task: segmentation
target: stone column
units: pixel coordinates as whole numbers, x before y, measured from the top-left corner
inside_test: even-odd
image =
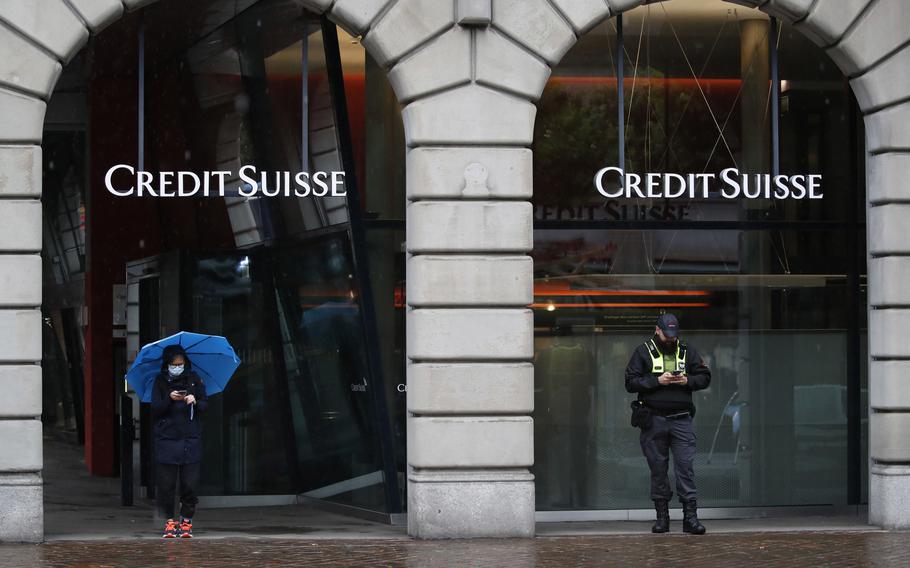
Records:
[[[910,246],[905,228],[910,209],[910,196],[903,181],[910,170],[910,155],[906,150],[881,153],[869,157],[867,171],[869,208],[867,213],[869,252],[868,262],[869,340],[869,522],[890,529],[910,529],[910,438],[907,434],[910,423],[910,349],[906,341],[906,326],[910,324],[910,296],[906,284],[910,274]],[[869,144],[884,150],[889,141],[881,135],[887,131],[910,142],[902,126],[910,119],[910,106],[905,104],[866,117],[870,130]]]
[[[438,2],[396,3],[372,25],[363,42],[378,63],[388,70],[391,83],[403,108],[407,154],[407,207],[408,506],[409,534],[419,538],[530,536],[534,535],[534,483],[528,469],[533,463],[533,427],[530,415],[533,402],[533,316],[526,306],[532,302],[532,260],[525,254],[532,248],[530,149],[535,109],[529,100],[478,84],[474,52],[478,36],[487,33],[491,4],[487,2],[458,2],[454,10],[442,10]]]
[[[910,345],[906,340],[907,326],[910,322],[910,289],[906,285],[910,272],[910,241],[906,230],[910,207],[910,191],[906,180],[910,165],[910,103],[906,102],[910,87],[910,48],[905,45],[910,32],[910,5],[899,0],[850,3],[869,7],[848,25],[833,16],[846,16],[835,7],[820,3],[810,15],[813,21],[830,23],[816,29],[827,40],[842,34],[828,53],[851,79],[851,85],[865,115],[867,162],[868,307],[869,375],[869,522],[887,529],[910,528],[910,395]]]
[[[0,186],[0,338],[0,390],[0,466],[0,541],[20,541],[37,542],[43,540],[42,439],[41,409],[42,377],[40,363],[42,354],[41,279],[42,216],[40,199],[42,172],[41,142],[46,101],[62,69],[62,64],[84,44],[89,34],[82,19],[61,0],[41,0],[27,3],[6,3],[0,6]]]
[[[39,197],[41,184],[41,150],[37,145],[0,145],[0,169],[11,173],[0,180],[0,338],[0,391],[0,449],[0,541],[18,541],[37,542],[43,539],[42,441],[41,404],[42,389],[41,356],[41,237],[42,223]],[[18,105],[19,110],[43,113],[44,102],[15,95],[0,89],[0,109],[8,109],[8,105]],[[6,116],[0,122],[10,124]]]
[[[457,1],[457,24],[418,52],[391,67],[390,79],[400,100],[406,103],[404,117],[407,143],[408,357],[408,532],[417,538],[462,537],[529,537],[534,535],[534,480],[528,469],[533,463],[533,314],[527,307],[533,300],[533,262],[527,254],[532,248],[532,140],[536,101],[549,75],[549,64],[555,63],[577,38],[566,17],[545,0],[515,2]],[[601,1],[576,3],[571,12],[586,25],[609,11]]]
[[[534,480],[528,469],[533,463],[533,313],[525,307],[533,301],[533,261],[526,255],[532,248],[532,144],[535,102],[541,93],[551,70],[580,34],[610,13],[603,1],[490,0],[457,2],[458,25],[414,56],[391,69],[390,77],[401,101],[418,96],[429,76],[444,73],[451,89],[409,103],[404,112],[408,150],[407,165],[408,331],[408,505],[409,533],[419,538],[534,536]]]
[[[534,483],[528,469],[533,463],[533,424],[529,415],[533,408],[533,314],[525,307],[532,302],[532,259],[524,254],[532,248],[531,206],[526,200],[531,190],[531,151],[521,147],[431,146],[414,141],[407,158],[409,171],[407,220],[408,268],[408,505],[409,533],[415,537],[534,536]],[[462,97],[490,99],[485,103],[503,112],[495,94],[469,87],[442,104],[450,104]],[[449,131],[454,143],[463,144],[462,129]],[[526,129],[533,106],[517,119]],[[409,118],[416,110],[407,108]]]
[[[495,536],[534,536],[534,483],[528,469],[533,463],[533,424],[529,415],[533,408],[533,316],[526,306],[532,302],[532,259],[524,254],[532,249],[531,158],[530,146],[535,109],[530,102],[472,83],[409,103],[404,110],[408,149],[407,162],[407,265],[408,447],[408,506],[409,534],[421,538]],[[476,32],[457,27],[436,41],[449,45],[444,51],[455,56],[450,65],[463,68],[464,78],[470,79],[470,41]],[[403,64],[392,71],[391,78],[401,99],[410,77],[422,77],[422,70]]]
[[[0,389],[6,394],[0,398],[0,541],[39,541],[43,539],[42,440],[41,411],[42,377],[40,363],[42,354],[41,281],[42,216],[41,209],[42,154],[40,148],[46,104],[64,64],[82,48],[91,33],[96,33],[122,15],[125,5],[118,0],[36,0],[32,2],[8,2],[0,5],[0,337]],[[146,0],[125,0],[128,7]]]

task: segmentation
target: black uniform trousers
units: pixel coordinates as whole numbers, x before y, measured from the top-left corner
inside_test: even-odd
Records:
[[[655,414],[650,428],[642,430],[640,434],[640,445],[647,460],[650,471],[650,491],[652,500],[670,500],[672,493],[670,489],[668,474],[669,454],[672,449],[677,493],[681,500],[696,500],[696,490],[694,468],[694,460],[696,452],[696,438],[691,415],[681,418],[667,418]]]
[[[158,463],[156,473],[156,499],[159,513],[163,519],[174,519],[176,486],[179,478],[180,492],[180,515],[185,518],[193,518],[198,500],[195,490],[200,480],[201,462],[186,464],[170,464]]]

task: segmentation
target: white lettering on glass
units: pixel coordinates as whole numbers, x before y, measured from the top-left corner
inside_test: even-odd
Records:
[[[719,174],[705,173],[696,174],[658,173],[651,172],[642,174],[628,173],[618,167],[604,167],[594,175],[595,189],[606,199],[706,199],[711,197],[712,189],[721,197],[727,199],[823,199],[822,175],[799,175],[743,174],[736,168],[723,169]]]
[[[118,164],[108,169],[104,178],[105,189],[112,195],[119,197],[180,197],[209,196],[216,194],[221,197],[238,195],[250,199],[262,197],[343,197],[347,195],[345,185],[345,171],[292,172],[288,171],[260,172],[255,166],[247,165],[240,168],[235,176],[233,171],[223,170],[194,172],[190,171],[161,171],[155,172],[139,170],[129,164]],[[235,187],[227,187],[230,180],[234,180]]]

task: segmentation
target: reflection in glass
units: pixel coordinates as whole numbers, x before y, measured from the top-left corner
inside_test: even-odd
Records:
[[[556,68],[542,96],[535,132],[535,463],[538,510],[641,508],[647,505],[648,473],[635,430],[629,426],[629,396],[623,388],[623,373],[634,348],[652,334],[657,315],[668,310],[680,316],[684,337],[704,355],[714,374],[711,388],[696,393],[698,449],[696,464],[701,504],[708,507],[837,504],[853,502],[849,491],[866,485],[864,469],[847,483],[855,456],[848,455],[848,441],[866,428],[865,393],[864,227],[854,213],[864,201],[860,115],[843,77],[825,54],[791,27],[782,24],[778,43],[765,13],[717,0],[651,3],[623,14],[623,38],[625,130],[618,133],[618,89],[614,62],[618,45],[615,19],[604,23],[581,39]],[[626,172],[716,173],[731,166],[750,173],[822,174],[825,199],[809,201],[702,199],[603,199],[593,186],[594,172],[618,160],[617,144],[624,136]],[[780,117],[771,116],[771,50],[776,42],[782,85]],[[772,164],[771,122],[779,117],[781,164]],[[858,424],[847,423],[850,405],[864,409]]]
[[[368,366],[364,354],[369,336],[360,289],[366,287],[366,259],[352,255],[352,210],[344,197],[244,197],[239,194],[239,168],[252,165],[260,172],[344,171],[347,183],[365,185],[365,51],[358,41],[292,0],[197,1],[150,7],[142,12],[146,56],[146,168],[151,171],[229,171],[227,196],[115,201],[93,188],[94,223],[110,221],[127,247],[113,255],[95,255],[94,274],[124,274],[124,265],[161,265],[160,287],[133,299],[128,342],[137,343],[136,328],[155,338],[184,328],[227,336],[243,361],[229,389],[210,400],[201,493],[209,495],[303,495],[380,511],[400,511],[400,501],[382,469],[394,472],[394,464],[382,461],[378,434],[383,416],[377,416],[376,397],[382,397],[379,364]],[[135,148],[135,92],[116,97],[102,87],[97,89],[117,102],[95,131],[110,133],[113,124],[121,124],[109,145]],[[104,71],[134,86],[136,57],[111,59]],[[108,34],[110,43],[136,45],[135,28],[113,26]],[[351,132],[341,131],[339,117],[347,114]],[[136,223],[124,224],[113,213],[117,209]],[[110,154],[99,152],[93,163],[112,161]],[[110,205],[111,217],[104,217],[100,205]],[[152,281],[150,272],[131,276]],[[271,177],[265,189],[278,189]],[[331,56],[338,47],[340,62]]]
[[[863,182],[850,165],[863,160],[846,141],[863,136],[854,102],[844,78],[827,56],[792,26],[781,25],[777,57],[781,76],[780,165],[771,164],[770,50],[773,43],[768,18],[765,13],[719,0],[650,3],[623,14],[624,105],[624,171],[641,175],[651,172],[718,174],[728,167],[747,173],[772,173],[777,165],[781,174],[822,174],[824,200],[725,200],[714,193],[711,199],[686,200],[602,199],[592,181],[599,168],[616,165],[619,140],[617,112],[618,106],[615,60],[617,49],[616,19],[604,22],[581,38],[554,70],[541,98],[535,128],[535,220],[690,221],[846,220],[853,214],[856,192]]]
[[[232,188],[244,187],[239,177],[240,166],[253,165],[259,172],[342,171],[340,144],[336,127],[320,24],[291,3],[270,1],[261,3],[210,33],[206,40],[188,48],[187,59],[206,122],[217,127],[214,159],[204,165],[209,169],[229,169],[233,174],[226,184]],[[328,196],[321,198],[269,197],[247,198],[235,191],[225,201],[237,245],[244,246],[348,221],[345,197]],[[349,41],[350,37],[340,31],[347,74],[344,79],[354,82],[354,94],[363,91],[363,49]],[[359,164],[349,164],[352,175],[359,175]]]
[[[298,493],[378,510],[384,509],[381,464],[366,377],[358,299],[352,284],[349,244],[344,237],[333,237],[286,249],[270,249],[205,257],[193,262],[193,328],[230,337],[243,364],[224,395],[212,398],[206,425],[206,465],[203,480],[207,494]]]
[[[808,237],[790,274],[772,266],[768,273],[749,274],[747,265],[738,261],[736,239],[723,260],[731,270],[704,271],[715,235],[713,231],[688,231],[686,241],[668,239],[672,231],[535,231],[535,285],[535,434],[538,438],[535,468],[538,484],[538,506],[541,510],[636,508],[646,499],[647,467],[638,447],[637,432],[628,426],[628,404],[632,397],[623,390],[623,372],[634,348],[652,334],[655,318],[662,309],[679,315],[685,340],[696,346],[712,370],[712,387],[695,395],[699,449],[696,466],[702,502],[707,506],[776,505],[846,503],[846,369],[847,314],[843,307],[851,303],[845,273],[849,260],[838,254],[845,236],[837,232],[786,233],[785,240],[798,242]],[[758,230],[752,237],[762,243],[774,235]],[[657,258],[674,258],[656,271]],[[556,258],[548,252],[555,249],[568,253]]]

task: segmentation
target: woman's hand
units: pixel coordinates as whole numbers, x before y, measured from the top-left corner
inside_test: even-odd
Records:
[[[186,397],[178,392],[179,391],[173,390],[175,391],[171,391],[170,395],[169,395],[172,400],[177,401],[184,400]]]
[[[189,405],[195,404],[196,400],[194,396],[192,395],[188,395],[184,397],[184,402]]]

